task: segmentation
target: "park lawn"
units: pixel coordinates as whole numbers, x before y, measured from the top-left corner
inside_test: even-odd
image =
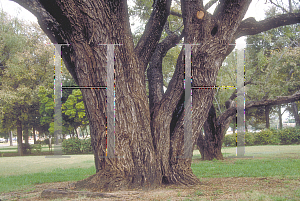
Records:
[[[17,153],[18,152],[18,148],[15,144],[14,146],[0,146],[0,153],[9,153],[13,152]],[[49,146],[47,145],[42,145],[42,147],[41,151],[44,152],[49,152]],[[53,150],[55,145],[52,145],[52,150]],[[33,150],[32,152],[34,152]]]
[[[255,177],[278,177],[296,179],[300,179],[300,157],[299,153],[300,145],[282,145],[278,146],[267,146],[245,147],[249,154],[256,154],[254,158],[247,159],[231,158],[227,158],[222,161],[200,161],[199,151],[195,150],[192,165],[192,170],[198,178],[202,178]],[[77,181],[85,178],[95,173],[93,155],[73,155],[69,158],[45,158],[45,156],[4,157],[0,158],[0,192],[7,192],[25,188],[32,188],[36,184],[67,181]],[[230,155],[235,155],[235,147],[231,148],[226,148],[222,150]]]

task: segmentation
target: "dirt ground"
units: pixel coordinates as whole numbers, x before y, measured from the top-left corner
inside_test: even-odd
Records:
[[[272,177],[273,178],[246,178],[239,177],[235,178],[202,178],[200,185],[188,187],[168,186],[164,186],[158,189],[149,191],[117,191],[109,194],[118,196],[114,198],[88,198],[80,195],[78,198],[69,198],[51,199],[53,200],[108,200],[153,200],[170,200],[174,201],[181,200],[300,200],[300,180],[284,178],[285,179]],[[41,198],[42,191],[46,189],[59,189],[68,186],[68,182],[61,182],[57,183],[48,183],[36,185],[34,188],[13,192],[0,194],[0,201],[9,200],[22,200],[26,201],[51,200],[49,199]]]

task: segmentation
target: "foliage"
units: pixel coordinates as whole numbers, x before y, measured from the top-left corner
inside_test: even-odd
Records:
[[[0,86],[1,92],[0,94],[2,114],[1,119],[1,127],[5,130],[11,130],[15,125],[17,120],[21,121],[23,126],[26,129],[34,126],[39,127],[40,118],[39,109],[39,99],[38,97],[39,85],[46,85],[52,80],[53,74],[51,60],[53,53],[49,46],[45,46],[45,42],[49,41],[37,24],[27,24],[16,18],[12,19],[5,13],[1,10],[0,15],[0,53],[1,51],[0,62],[2,68],[0,68]]]
[[[254,133],[248,132],[246,132],[245,135],[245,146],[253,146],[255,143],[255,137]]]
[[[85,126],[88,124],[88,120],[85,111],[85,107],[83,101],[82,93],[81,93],[80,89],[74,89],[72,92],[72,94],[70,94],[67,100],[62,106],[62,112],[65,116],[65,121],[68,126],[69,127],[67,127],[69,131],[75,130],[80,126]]]
[[[31,149],[30,144],[24,143],[22,143],[22,147],[24,155],[25,154],[30,154],[31,153]]]
[[[232,147],[236,146],[236,135],[232,134],[233,135],[225,135],[225,136],[223,140],[224,146],[227,146]]]
[[[277,136],[277,131],[274,129],[265,129],[260,132],[256,133],[255,132],[254,140],[254,144],[257,145],[275,145],[280,143]]]
[[[276,145],[281,144],[283,145],[300,144],[300,128],[298,127],[288,127],[280,130],[272,129],[265,129],[260,132],[255,133],[247,132],[245,134],[245,146],[262,145]],[[224,146],[228,146],[232,147],[236,146],[236,142],[235,135],[226,135],[224,138]]]
[[[281,143],[281,144],[285,145],[290,144],[300,144],[300,127],[293,127],[291,128],[285,128],[281,130],[278,131],[278,137]]]
[[[92,153],[91,138],[87,139],[70,138],[65,140],[64,140],[62,144],[62,149],[65,154],[71,154],[88,153]]]
[[[89,138],[81,140],[82,149],[82,153],[92,153],[93,151],[91,144],[91,138]]]

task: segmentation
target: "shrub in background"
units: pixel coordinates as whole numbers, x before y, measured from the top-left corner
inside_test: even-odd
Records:
[[[89,139],[82,139],[81,141],[82,149],[82,153],[92,153],[93,150],[91,144],[91,138],[87,138]]]
[[[265,129],[257,133],[255,133],[254,142],[255,145],[275,145],[280,143],[279,139],[278,141],[277,130],[273,129]]]
[[[81,153],[81,144],[80,139],[76,138],[68,138],[70,139],[63,140],[62,145],[62,151],[67,154],[76,154]]]
[[[279,139],[281,144],[285,145],[292,144],[300,144],[300,127],[289,127],[278,131],[278,139]]]
[[[63,140],[62,145],[62,149],[65,154],[71,154],[88,153],[92,153],[91,138],[87,139],[70,138],[68,139]]]
[[[31,153],[31,149],[30,144],[26,143],[22,143],[22,149],[24,154],[30,154]]]
[[[231,134],[229,135],[225,135],[223,142],[225,147],[232,147],[236,146],[236,134]]]
[[[34,145],[30,145],[31,151],[33,151],[37,153],[41,153],[42,146],[40,145],[42,144],[32,144]]]
[[[245,146],[253,146],[255,141],[255,133],[247,132],[245,134]]]

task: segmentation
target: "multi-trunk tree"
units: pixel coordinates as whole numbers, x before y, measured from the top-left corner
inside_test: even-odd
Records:
[[[70,44],[62,47],[62,56],[68,69],[79,86],[90,86],[101,87],[106,85],[107,46],[98,44],[123,44],[114,46],[115,62],[116,109],[115,118],[115,157],[105,158],[106,146],[106,91],[102,89],[82,89],[83,99],[90,125],[90,130],[94,152],[96,169],[96,174],[76,184],[76,188],[87,188],[97,190],[113,189],[148,188],[159,186],[163,183],[184,184],[195,184],[200,181],[193,173],[191,167],[191,158],[184,158],[184,135],[183,114],[179,108],[184,100],[184,47],[180,52],[175,71],[166,92],[162,94],[154,94],[153,105],[150,109],[146,94],[145,71],[155,51],[165,41],[159,42],[171,8],[171,0],[154,0],[152,7],[152,11],[143,33],[135,47],[130,27],[127,1],[111,1],[87,0],[83,1],[65,0],[42,1],[38,0],[13,0],[37,16],[40,26],[47,34],[53,43]],[[209,6],[203,4],[203,0],[191,1],[181,0],[181,13],[184,29],[181,34],[184,38],[184,44],[200,44],[192,48],[192,64],[193,86],[214,86],[218,72],[223,60],[233,49],[228,45],[240,36],[251,35],[282,25],[297,23],[300,18],[300,14],[295,13],[278,16],[258,22],[253,18],[243,20],[251,0],[231,0],[209,1],[218,4],[213,14],[206,11]],[[191,141],[194,142],[207,117],[212,102],[214,90],[193,90],[193,133]],[[174,34],[166,45],[174,46],[181,36]],[[159,79],[157,79],[156,87],[162,87]],[[157,77],[148,75],[149,82]]]

